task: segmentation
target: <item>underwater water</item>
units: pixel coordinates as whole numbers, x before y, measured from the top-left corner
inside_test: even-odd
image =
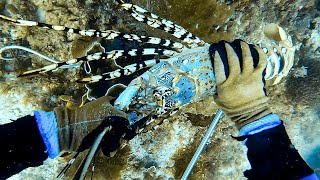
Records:
[[[140,6],[162,17],[177,23],[208,43],[226,40],[242,39],[253,44],[265,43],[266,38],[263,34],[263,29],[266,24],[275,23],[282,27],[293,38],[294,44],[298,47],[293,67],[288,76],[282,79],[277,85],[268,87],[268,94],[272,111],[278,114],[284,122],[289,136],[301,155],[315,171],[320,176],[320,53],[320,1],[264,0],[257,1],[241,0],[237,1],[227,0],[187,0],[183,1],[171,0],[133,0],[132,3]],[[152,129],[132,139],[126,147],[118,151],[114,157],[108,159],[100,152],[96,161],[94,179],[179,179],[182,175],[207,129],[217,109],[211,96],[203,101],[187,105],[160,125],[157,129]],[[5,55],[17,57],[14,61],[0,61],[0,123],[4,124],[23,116],[32,115],[34,110],[40,109],[48,111],[65,103],[58,98],[62,95],[71,96],[75,102],[81,101],[81,97],[86,91],[84,86],[74,81],[85,74],[77,69],[61,70],[30,78],[17,78],[21,72],[50,64],[37,56],[21,51],[10,51]],[[0,14],[16,18],[62,25],[73,28],[106,30],[111,29],[123,32],[178,40],[167,33],[153,29],[141,22],[137,22],[126,12],[118,9],[115,1],[83,0],[52,1],[48,0],[8,0],[0,2]],[[66,60],[83,56],[93,43],[98,43],[92,52],[101,51],[103,46],[107,51],[115,49],[135,48],[140,45],[134,42],[111,41],[94,38],[87,38],[62,32],[34,27],[23,27],[0,21],[0,48],[6,45],[15,44],[31,48],[57,60]],[[245,156],[246,148],[238,142],[232,139],[230,135],[237,135],[238,132],[229,118],[223,117],[210,143],[200,158],[189,179],[245,179],[242,172],[251,167]],[[68,158],[46,159],[42,166],[28,168],[8,179],[54,179],[66,163]],[[91,85],[96,96],[102,96],[111,85],[118,83],[127,84],[142,71],[127,78]],[[92,65],[94,72],[109,71],[112,65],[99,62]],[[137,59],[123,59],[130,64]],[[78,161],[69,172],[76,171]],[[66,177],[72,177],[71,173]]]

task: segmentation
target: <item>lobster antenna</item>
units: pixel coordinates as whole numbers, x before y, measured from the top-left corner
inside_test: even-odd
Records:
[[[125,2],[121,0],[116,0],[116,2],[120,4],[124,4]]]
[[[62,179],[64,176],[66,172],[71,166],[74,162],[77,157],[80,153],[79,150],[72,158],[72,159],[68,161],[67,165],[61,170],[57,177],[57,179]]]
[[[48,61],[56,64],[60,63],[60,62],[47,56],[40,53],[36,51],[29,48],[17,45],[9,45],[0,48],[0,59],[8,61],[11,61],[17,59],[14,57],[7,57],[3,56],[3,53],[6,51],[14,49],[17,49],[29,52],[30,53],[38,56]],[[72,64],[68,65],[64,65],[61,67],[59,68],[68,68],[79,67],[79,65],[77,64]]]
[[[59,61],[53,59],[38,52],[26,47],[15,45],[8,45],[10,46],[5,46],[0,48],[0,59],[7,60],[5,61],[10,61],[16,59],[15,57],[5,57],[3,56],[3,52],[6,51],[13,49],[18,49],[23,50],[36,55],[53,63],[59,63]]]
[[[91,178],[89,179],[93,180],[94,173],[95,169],[96,155],[96,153],[93,159],[93,162],[91,174]]]

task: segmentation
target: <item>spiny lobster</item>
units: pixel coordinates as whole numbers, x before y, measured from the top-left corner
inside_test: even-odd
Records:
[[[130,75],[142,69],[151,68],[132,81],[128,86],[120,95],[114,103],[115,107],[128,113],[130,118],[128,122],[119,123],[122,128],[140,129],[150,123],[155,118],[174,113],[183,106],[192,102],[196,102],[213,95],[216,89],[215,78],[209,53],[209,49],[210,45],[180,26],[168,20],[162,18],[138,6],[118,0],[119,7],[129,12],[133,18],[150,26],[164,31],[181,40],[181,43],[170,40],[153,37],[142,36],[110,30],[103,31],[95,30],[83,30],[70,28],[58,25],[52,25],[38,22],[16,19],[0,15],[0,19],[21,26],[33,26],[60,31],[77,34],[84,36],[104,38],[109,40],[120,39],[159,46],[162,48],[148,48],[128,49],[124,50],[120,49],[107,52],[100,52],[88,55],[83,57],[61,62],[56,62],[47,66],[22,73],[20,77],[44,73],[50,71],[55,71],[61,68],[65,68],[77,66],[81,64],[85,64],[90,67],[89,62],[99,60],[114,61],[120,57],[158,55],[160,58],[142,61],[122,67],[118,65],[119,69],[113,71],[78,79],[77,82],[84,83],[92,83],[110,80],[125,76]],[[281,27],[272,24],[270,37],[279,36],[278,42],[264,45],[260,45],[268,56],[268,63],[265,78],[267,80],[273,79],[274,83],[278,83],[282,77],[286,76],[293,65],[294,55],[296,49],[292,42],[291,37],[287,35]],[[97,150],[102,138],[112,126],[116,126],[116,123],[110,121],[107,126],[97,137],[91,148],[81,173],[80,179],[84,178],[88,168],[88,166]],[[77,155],[70,160],[66,166],[58,176],[60,179],[72,164],[77,156]],[[5,47],[1,49],[1,53],[9,48]]]

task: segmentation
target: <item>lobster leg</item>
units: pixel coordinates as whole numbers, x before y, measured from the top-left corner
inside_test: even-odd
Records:
[[[90,179],[92,180],[94,176],[95,165],[96,159],[97,154],[96,153],[93,159],[93,163],[91,173],[91,178]]]
[[[67,164],[60,172],[57,177],[57,179],[62,179],[67,171],[72,165],[80,153],[81,152],[77,152],[72,158],[72,159],[69,160]]]
[[[154,28],[160,29],[164,31],[169,33],[178,38],[188,45],[190,47],[204,46],[205,42],[182,27],[168,20],[161,18],[158,16],[138,6],[132,4],[126,3],[125,3],[121,0],[117,0],[121,8],[128,11],[135,19],[141,22],[143,22]]]
[[[0,15],[0,19],[17,25],[24,26],[34,26],[43,28],[47,29],[51,29],[59,31],[64,31],[69,33],[78,34],[83,36],[96,37],[112,40],[116,38],[125,39],[131,41],[137,41],[143,43],[158,45],[162,45],[160,46],[165,47],[171,48],[179,52],[181,52],[184,47],[181,43],[175,42],[171,40],[154,37],[139,36],[135,34],[129,34],[112,30],[101,31],[92,29],[86,30],[81,30],[58,25],[51,25],[49,24],[32,21],[22,20],[18,19],[14,19],[6,16]]]

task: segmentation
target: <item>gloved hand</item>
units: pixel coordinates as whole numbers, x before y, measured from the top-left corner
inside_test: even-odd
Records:
[[[110,103],[113,98],[109,96],[105,96],[88,103],[81,107],[71,109],[67,107],[56,107],[53,112],[37,111],[34,113],[41,136],[48,152],[49,158],[54,158],[59,155],[61,151],[76,151],[80,152],[86,149],[90,148],[95,139],[104,128],[108,126],[112,126],[107,138],[101,143],[105,142],[109,146],[106,148],[102,147],[107,155],[120,147],[119,140],[120,138],[124,138],[128,140],[134,137],[135,133],[135,127],[129,125],[127,114],[114,108]],[[113,141],[113,145],[109,143]]]
[[[110,103],[113,98],[109,96],[105,96],[98,99],[88,103],[83,106],[74,109],[70,109],[67,107],[58,107],[54,109],[56,117],[59,130],[59,136],[60,150],[76,150],[79,146],[83,138],[95,129],[108,117],[114,116],[119,117],[123,117],[121,118],[128,119],[127,114],[114,108]]]
[[[292,144],[286,132],[283,124],[276,114],[272,114],[268,106],[268,99],[264,87],[264,73],[267,61],[264,52],[259,48],[239,40],[235,40],[231,44],[224,41],[211,45],[210,49],[210,53],[214,62],[214,68],[217,86],[217,93],[215,96],[215,101],[235,123],[240,132],[239,137],[233,137],[241,141],[246,140],[245,143],[248,149],[247,156],[251,166],[251,169],[244,172],[245,177],[251,180],[256,179],[302,179],[306,177],[317,179],[313,171],[301,157]]]
[[[264,89],[264,72],[267,62],[264,52],[259,48],[248,44],[240,40],[236,40],[231,43],[223,41],[211,45],[210,50],[214,63],[214,70],[216,78],[217,88],[217,92],[215,96],[215,100],[217,104],[235,123],[237,128],[240,129],[247,124],[267,115],[271,113],[271,112],[268,106],[268,98]]]

